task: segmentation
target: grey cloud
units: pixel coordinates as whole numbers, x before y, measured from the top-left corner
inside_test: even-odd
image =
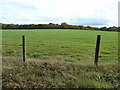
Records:
[[[111,22],[112,23],[116,23],[107,18],[101,15],[100,17],[93,15],[94,16],[87,17],[83,17],[77,16],[74,18],[70,17],[72,18],[68,18],[70,19],[68,20],[70,24],[81,25],[107,25]]]
[[[41,9],[36,8],[36,6],[28,3],[29,4],[21,3],[17,2],[18,1],[16,0],[16,2],[10,2],[9,3],[2,1],[0,1],[0,5],[2,8],[2,14],[0,15],[0,19],[2,22],[6,22],[19,24],[30,23],[34,22],[34,23],[38,22],[36,23],[46,22],[51,23],[49,22],[54,23],[59,23],[63,21],[64,23],[64,21],[68,23],[68,24],[79,25],[108,25],[110,23],[114,23],[112,24],[117,23],[113,21],[108,18],[104,17],[105,15],[109,15],[110,12],[109,11],[112,11],[113,10],[108,10],[108,11],[108,12],[103,11],[105,10],[96,10],[93,14],[93,16],[87,17],[77,15],[81,13],[80,12],[76,12],[75,15],[73,12],[74,16],[73,18],[72,15],[68,16],[63,17],[65,16],[63,15],[62,17],[62,13],[60,17],[54,16],[57,15],[57,11],[53,11],[55,10],[59,10],[60,9],[55,9],[54,5],[50,4],[51,6],[45,4],[45,6],[49,6],[47,7],[45,7]],[[23,13],[22,13],[18,11],[23,11]],[[66,13],[65,11],[64,13]]]
[[[9,5],[15,8],[19,8],[17,7],[28,9],[38,9],[32,5],[27,4],[29,5],[25,4],[16,2],[10,2],[8,3],[3,1],[3,3],[1,0],[0,5],[4,7],[5,6]]]

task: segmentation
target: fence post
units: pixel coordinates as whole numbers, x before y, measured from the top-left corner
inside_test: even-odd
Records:
[[[23,34],[22,38],[23,50],[23,60],[25,63],[26,55],[26,49],[25,44],[26,46],[25,41],[26,40],[24,35]]]
[[[99,35],[97,35],[96,47],[95,54],[95,59],[94,64],[97,65],[98,63],[98,57],[99,53],[100,41],[101,36]]]

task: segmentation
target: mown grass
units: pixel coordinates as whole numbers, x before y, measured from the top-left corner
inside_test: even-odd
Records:
[[[22,62],[21,58],[15,57],[3,57],[3,73],[2,82],[3,88],[118,88],[119,83],[118,80],[118,72],[117,74],[118,68],[118,66],[115,61],[114,63],[113,61],[108,63],[100,63],[98,64],[100,65],[96,66],[91,63],[91,61],[83,62],[80,61],[76,62],[72,62],[64,61],[63,59],[59,60],[52,60],[54,59],[48,60],[27,59],[27,61],[26,62]]]
[[[72,60],[73,61],[88,60],[92,60],[94,59],[95,47],[96,41],[96,37],[99,33],[101,36],[100,55],[99,59],[100,61],[117,60],[118,54],[118,33],[116,32],[94,31],[76,30],[68,30],[60,29],[54,30],[48,29],[43,29],[39,30],[6,30],[2,31],[2,41],[3,55],[6,56],[21,56],[22,54],[22,49],[21,36],[24,35],[26,36],[26,53],[28,58],[48,59],[52,58],[61,57]]]

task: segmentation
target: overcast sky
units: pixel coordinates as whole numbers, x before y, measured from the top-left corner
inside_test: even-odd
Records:
[[[59,24],[63,22],[74,25],[80,25],[99,26],[118,26],[118,1],[120,0],[0,0],[0,23],[4,23],[23,24],[45,24],[52,23]]]

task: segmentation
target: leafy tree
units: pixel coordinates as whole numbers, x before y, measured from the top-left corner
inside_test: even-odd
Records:
[[[60,24],[62,25],[69,25],[65,22],[64,22],[62,23]]]
[[[119,30],[118,27],[112,26],[114,27],[108,27],[110,28],[105,27],[97,28],[89,26],[74,25],[69,25],[65,22],[61,23],[61,25],[52,23],[46,24],[26,24],[22,25],[14,24],[4,24],[0,23],[0,24],[2,27],[2,29],[71,29],[86,30],[94,30],[109,31],[118,31]]]

